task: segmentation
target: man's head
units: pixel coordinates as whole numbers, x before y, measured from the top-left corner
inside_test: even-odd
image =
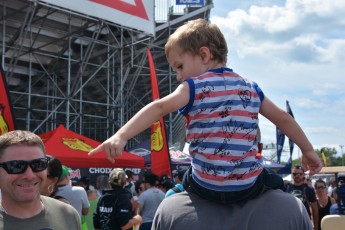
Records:
[[[305,176],[303,167],[300,165],[295,165],[292,169],[292,174],[293,184],[296,185],[302,185],[304,182]]]
[[[27,131],[16,130],[3,134],[0,138],[0,187],[2,194],[2,199],[4,203],[8,202],[17,203],[30,202],[40,200],[40,191],[47,176],[48,159],[46,157],[44,145],[40,137],[31,132]]]
[[[187,52],[194,56],[196,55],[200,55],[200,47],[206,47],[210,50],[213,60],[224,65],[226,64],[227,60],[227,54],[228,50],[226,42],[224,36],[216,25],[209,22],[203,19],[198,19],[189,21],[180,27],[169,37],[165,47],[166,56],[168,57],[171,50],[177,47],[184,53]]]
[[[143,177],[143,182],[146,189],[152,187],[156,186],[156,182],[159,181],[159,177],[155,174],[148,172],[149,173],[145,173]]]
[[[127,176],[125,172],[122,168],[115,168],[110,172],[109,177],[109,182],[112,187],[117,186],[123,187],[126,184]]]
[[[62,166],[62,173],[59,180],[59,185],[62,185],[69,184],[70,180],[70,176],[71,168],[70,170],[67,166],[63,165]]]
[[[186,170],[178,168],[180,169],[176,170],[173,170],[172,173],[173,177],[175,180],[175,182],[181,184],[183,179],[184,173],[185,175]]]
[[[46,154],[44,144],[40,137],[33,133],[29,131],[16,130],[3,134],[0,138],[0,160],[6,148],[10,147],[11,146],[35,146],[40,148],[44,155],[45,156]]]
[[[126,170],[125,172],[127,176],[127,181],[129,182],[133,180],[133,176],[134,176],[133,172],[129,170]]]

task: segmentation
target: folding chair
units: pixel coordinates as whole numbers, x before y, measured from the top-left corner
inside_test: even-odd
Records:
[[[323,217],[321,221],[321,229],[324,230],[344,230],[345,228],[345,215],[327,215]]]

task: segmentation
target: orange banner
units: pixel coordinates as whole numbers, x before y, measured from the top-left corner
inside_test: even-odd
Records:
[[[15,120],[12,108],[10,97],[7,86],[7,84],[1,68],[0,73],[0,123],[0,135],[4,134],[8,132],[16,129]]]
[[[153,124],[151,128],[151,169],[153,173],[159,176],[166,175],[171,175],[171,166],[169,150],[163,118],[161,118]],[[153,59],[150,51],[147,47],[147,52],[150,70],[151,81],[152,91],[152,101],[156,100],[160,98],[156,74]]]

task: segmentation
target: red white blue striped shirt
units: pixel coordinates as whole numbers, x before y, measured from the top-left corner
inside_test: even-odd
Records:
[[[256,83],[247,80],[235,73],[230,69],[224,67],[217,69],[213,69],[199,76],[190,78],[186,80],[190,88],[190,99],[188,104],[183,108],[178,111],[187,117],[188,132],[186,139],[190,144],[189,151],[192,157],[192,175],[194,180],[200,185],[208,189],[219,191],[240,191],[250,187],[255,183],[257,176],[263,171],[262,159],[257,159],[258,143],[257,135],[258,129],[258,116],[261,103],[264,97],[263,93]]]

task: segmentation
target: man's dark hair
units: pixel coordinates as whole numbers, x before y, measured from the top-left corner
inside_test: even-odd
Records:
[[[160,179],[159,178],[156,174],[150,173],[146,173],[144,176],[144,181],[145,183],[149,183],[151,186],[155,186],[156,185],[156,181]]]
[[[297,169],[301,169],[303,172],[304,174],[305,171],[303,167],[301,166],[303,165],[298,164],[296,165],[294,165],[293,168]]]

